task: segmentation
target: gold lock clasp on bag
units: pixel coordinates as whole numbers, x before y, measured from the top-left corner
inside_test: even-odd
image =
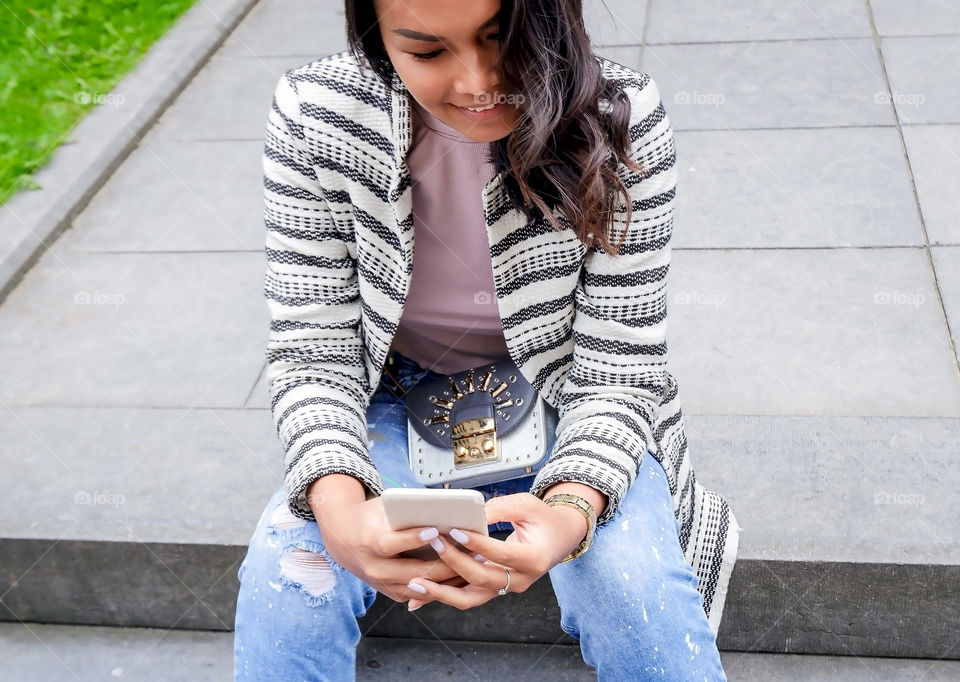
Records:
[[[501,460],[500,444],[500,440],[497,435],[494,417],[469,418],[452,425],[451,434],[455,465],[457,468]]]

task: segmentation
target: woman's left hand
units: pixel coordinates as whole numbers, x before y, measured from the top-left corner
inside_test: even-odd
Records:
[[[506,567],[510,573],[509,592],[524,592],[545,573],[568,556],[583,538],[587,530],[586,520],[577,510],[564,506],[550,506],[529,492],[491,498],[485,505],[487,523],[509,521],[515,529],[504,541],[470,531],[451,531],[451,536],[469,551],[464,551],[441,534],[437,539],[443,544],[438,556],[468,582],[463,587],[436,583],[424,578],[415,578],[407,587],[418,592],[417,585],[423,588],[423,596],[408,601],[408,608],[412,610],[432,601],[439,601],[464,610],[483,604],[498,595],[498,590],[507,584]]]

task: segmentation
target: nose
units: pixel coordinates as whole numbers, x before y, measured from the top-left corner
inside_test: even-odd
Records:
[[[492,96],[499,79],[496,68],[497,64],[498,54],[495,50],[481,50],[472,52],[462,58],[455,85],[456,90],[460,93],[474,96],[487,95]]]

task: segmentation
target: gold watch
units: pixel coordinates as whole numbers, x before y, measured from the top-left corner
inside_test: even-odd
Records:
[[[592,542],[592,538],[597,522],[597,517],[594,509],[588,500],[579,496],[567,493],[557,493],[545,499],[546,504],[552,506],[568,506],[578,510],[584,515],[588,525],[588,529],[584,538],[577,546],[561,563],[567,562],[585,553],[589,548]]]

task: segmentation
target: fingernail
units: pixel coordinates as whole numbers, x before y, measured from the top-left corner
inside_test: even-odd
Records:
[[[481,563],[485,563],[487,560],[484,556],[478,553],[479,554],[475,554],[473,558],[477,561]]]
[[[417,603],[415,606],[411,604],[413,604],[414,600],[410,600],[408,603],[408,611],[412,612],[422,607],[423,603]]]
[[[426,541],[430,540],[439,536],[438,529],[434,527],[430,527],[420,531],[419,536],[421,540]]]
[[[459,542],[464,543],[468,541],[468,536],[462,531],[455,528],[450,530],[450,534],[455,540]]]
[[[419,593],[424,594],[426,593],[426,588],[419,584],[412,581],[408,583],[407,587],[412,590]]]
[[[430,545],[439,553],[444,552],[444,546],[441,540],[437,537],[430,541]]]

